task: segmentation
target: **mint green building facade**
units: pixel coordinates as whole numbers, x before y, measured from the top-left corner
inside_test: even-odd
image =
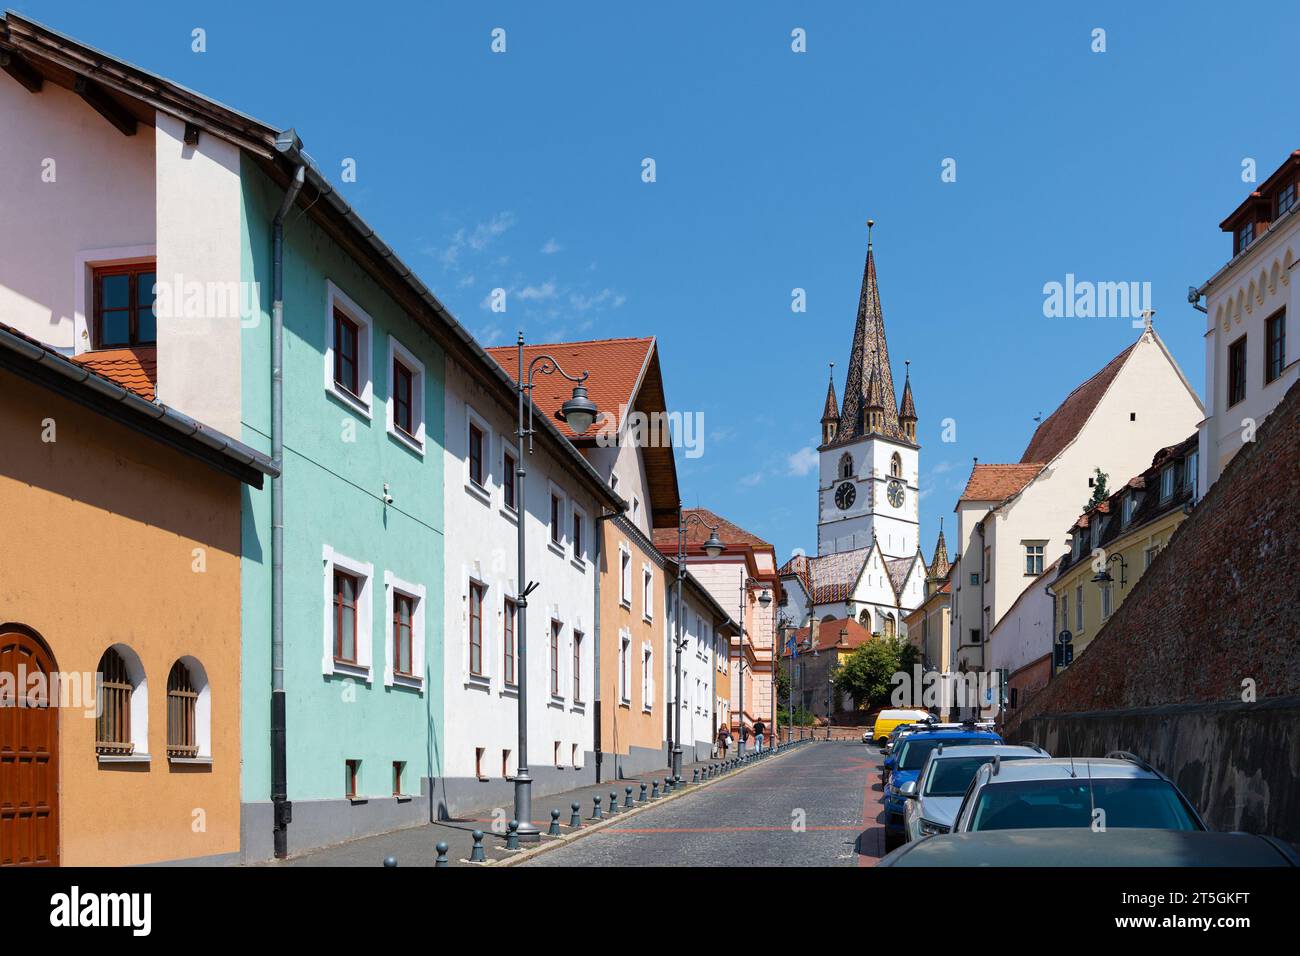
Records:
[[[287,779],[293,818],[289,830],[289,852],[429,820],[429,781],[438,777],[442,704],[444,357],[443,351],[344,250],[298,207],[287,218],[284,236],[284,656],[288,746]],[[241,844],[245,861],[272,856],[271,755],[271,490],[260,490],[245,489],[243,512],[242,593],[243,606]],[[246,156],[242,164],[243,279],[261,289],[261,320],[246,323],[242,333],[242,441],[269,455],[271,444],[271,358],[272,222],[284,193]],[[335,660],[333,648],[335,570],[357,580],[355,666]],[[358,329],[358,399],[331,385],[335,309]],[[422,444],[391,424],[395,358],[412,374],[413,421],[422,424]],[[411,668],[395,659],[394,620],[397,601],[412,608]]]

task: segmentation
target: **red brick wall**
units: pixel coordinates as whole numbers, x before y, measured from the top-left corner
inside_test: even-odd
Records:
[[[1245,446],[1135,586],[1133,592],[1069,669],[1016,711],[1009,728],[1037,714],[1074,713],[1167,704],[1241,699],[1244,679],[1253,679],[1259,699],[1300,694],[1300,597],[1296,588],[1300,575],[1300,386],[1297,382],[1259,428],[1255,440]]]

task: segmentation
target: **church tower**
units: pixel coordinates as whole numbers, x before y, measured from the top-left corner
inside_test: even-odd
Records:
[[[822,443],[820,447],[818,553],[823,555],[871,546],[874,536],[886,558],[909,558],[917,554],[919,527],[919,446],[916,441],[917,417],[908,368],[900,406],[896,398],[880,300],[870,231],[874,223],[869,220],[867,253],[842,405],[837,410],[833,371],[821,422]]]

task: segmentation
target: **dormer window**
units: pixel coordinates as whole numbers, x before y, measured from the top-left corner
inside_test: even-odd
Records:
[[[1289,182],[1277,193],[1275,218],[1279,218],[1284,214],[1295,204],[1296,194],[1295,182]]]
[[[1245,250],[1253,241],[1255,237],[1255,227],[1254,223],[1247,223],[1237,229],[1234,235],[1234,254],[1239,254]]]
[[[1161,472],[1160,481],[1160,498],[1162,502],[1170,498],[1173,494],[1174,486],[1175,471],[1173,466],[1168,466]]]
[[[1134,495],[1130,494],[1125,496],[1123,501],[1122,512],[1123,515],[1122,522],[1125,527],[1130,524],[1135,510],[1137,502]]]

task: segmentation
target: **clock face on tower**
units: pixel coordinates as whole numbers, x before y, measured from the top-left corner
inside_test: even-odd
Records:
[[[897,508],[901,508],[904,501],[904,488],[901,482],[895,479],[889,482],[887,492],[887,496],[890,504]]]
[[[846,510],[851,507],[856,497],[856,491],[854,485],[850,482],[842,482],[836,490],[834,501],[841,510]]]

